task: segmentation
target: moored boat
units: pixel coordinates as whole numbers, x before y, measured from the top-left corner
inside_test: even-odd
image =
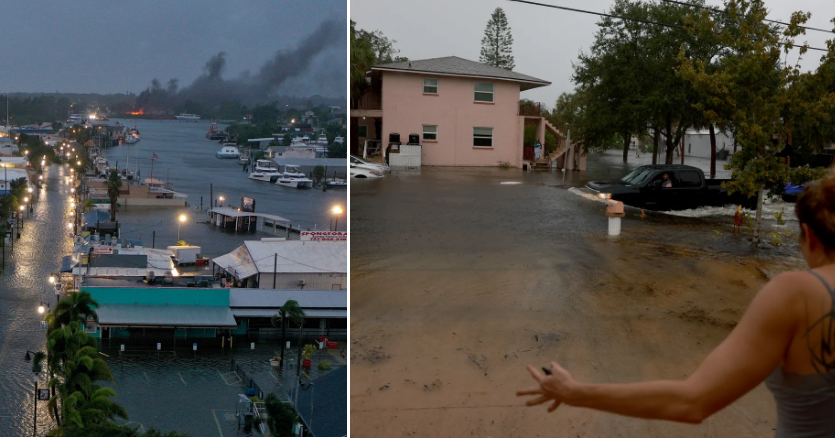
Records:
[[[223,159],[236,159],[240,156],[240,152],[236,146],[228,145],[224,145],[221,149],[216,152],[216,157]]]

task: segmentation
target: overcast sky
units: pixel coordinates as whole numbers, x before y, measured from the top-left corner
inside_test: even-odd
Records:
[[[283,94],[302,96],[320,94],[329,97],[346,97],[347,42],[347,5],[345,0],[257,0],[235,1],[203,0],[151,1],[86,0],[64,1],[27,0],[2,2],[0,28],[0,92],[142,92],[155,77],[163,83],[177,77],[181,87],[189,84],[202,73],[207,59],[221,51],[227,52],[225,78],[233,78],[245,71],[255,72],[279,50],[290,50],[326,20],[335,20],[344,30],[337,41],[316,57],[306,77],[288,80],[279,90]]]
[[[521,96],[553,106],[560,93],[571,91],[572,62],[576,61],[578,54],[591,46],[599,17],[591,15],[499,0],[424,0],[419,2],[410,0],[351,0],[351,16],[359,28],[370,30],[380,29],[387,36],[396,40],[402,55],[414,60],[448,56],[457,56],[475,61],[479,59],[481,38],[490,15],[497,6],[505,10],[514,40],[515,71],[549,81],[553,85],[524,92]],[[813,13],[808,26],[832,29],[830,21],[835,15],[835,2],[828,0],[765,0],[772,19],[788,20],[792,11],[801,10]],[[614,0],[536,0],[542,3],[600,12],[608,12]],[[832,34],[809,31],[805,39],[810,45],[825,48],[825,42]],[[802,64],[807,69],[816,67],[821,53],[810,51]],[[708,0],[708,5],[719,6],[723,3],[719,0]]]

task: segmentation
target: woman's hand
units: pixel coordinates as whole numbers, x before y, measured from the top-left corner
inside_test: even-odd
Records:
[[[548,412],[553,412],[562,403],[570,398],[577,385],[577,383],[566,370],[561,367],[557,362],[551,362],[551,374],[547,375],[532,365],[526,366],[534,379],[538,382],[539,386],[517,391],[517,396],[537,395],[537,397],[526,402],[526,406],[535,406],[553,400],[552,404],[548,407]]]

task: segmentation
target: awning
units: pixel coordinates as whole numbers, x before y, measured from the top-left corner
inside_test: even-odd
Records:
[[[62,263],[60,272],[64,273],[65,272],[72,272],[73,268],[74,267],[79,263],[75,260],[74,260],[72,256],[63,256],[62,259]]]
[[[171,327],[186,328],[190,327],[203,328],[236,328],[237,324],[229,308],[224,306],[172,305],[144,305],[122,304],[101,304],[97,310],[100,326],[133,327]]]
[[[305,318],[322,318],[327,319],[331,318],[338,319],[347,319],[347,309],[303,309],[305,313]],[[278,313],[278,309],[260,308],[262,309],[236,309],[234,308],[230,310],[235,317],[262,318],[270,318]]]

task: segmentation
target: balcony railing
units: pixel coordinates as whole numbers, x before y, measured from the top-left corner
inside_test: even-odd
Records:
[[[358,98],[351,98],[351,110],[382,110],[382,105],[381,96],[376,93],[370,92],[364,94]]]
[[[519,104],[518,116],[541,117],[542,115],[541,113],[542,107],[541,103],[537,102],[524,101],[520,101]]]

